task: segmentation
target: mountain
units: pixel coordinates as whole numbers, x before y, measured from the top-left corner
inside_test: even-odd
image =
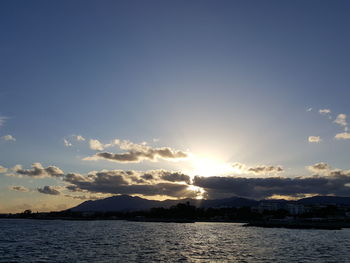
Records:
[[[118,211],[128,211],[147,210],[153,207],[157,207],[161,206],[161,201],[149,200],[138,197],[134,197],[126,195],[121,195],[119,196],[114,196],[103,199],[86,201],[82,203],[77,206],[70,209],[71,211],[82,212],[97,212]]]
[[[296,201],[278,200],[263,200],[259,201],[238,197],[234,197],[222,199],[204,200],[192,199],[170,200],[158,201],[145,199],[138,197],[134,197],[126,195],[120,195],[103,199],[91,201],[91,200],[83,202],[77,206],[70,209],[71,211],[82,212],[97,212],[120,211],[135,211],[148,210],[154,207],[162,207],[167,208],[176,204],[189,202],[191,205],[195,205],[197,207],[209,208],[238,207],[250,207],[259,205],[260,202],[278,202],[283,204],[290,203],[308,205],[350,205],[350,197],[324,196],[317,196],[300,199]]]
[[[307,205],[318,205],[316,204],[325,205],[350,205],[350,197],[330,196],[315,196],[313,197],[312,197],[300,199],[297,201],[296,202],[300,204]]]
[[[184,203],[188,202],[193,205],[206,208],[211,207],[215,208],[222,207],[232,207],[253,206],[257,205],[258,201],[237,197],[228,198],[224,199],[208,200],[186,199],[176,200],[168,200],[160,201],[144,199],[139,197],[134,197],[126,195],[120,195],[98,200],[91,201],[91,200],[83,202],[77,206],[70,209],[71,211],[82,212],[97,212],[120,211],[129,211],[148,210],[154,207],[162,207],[166,208],[175,205],[179,203]]]

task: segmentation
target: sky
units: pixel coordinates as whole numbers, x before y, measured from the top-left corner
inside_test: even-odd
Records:
[[[238,196],[256,199],[267,198],[298,198],[320,194],[350,196],[350,134],[348,130],[350,84],[350,22],[348,1],[249,1],[204,1],[133,1],[14,1],[4,0],[0,5],[0,212],[20,212],[24,210],[47,211],[66,209],[86,200],[121,194],[137,195],[148,199],[215,198]]]

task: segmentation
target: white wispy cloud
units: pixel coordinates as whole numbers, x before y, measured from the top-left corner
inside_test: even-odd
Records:
[[[63,139],[64,145],[67,147],[71,147],[72,145],[72,143],[66,139]]]
[[[308,142],[313,143],[317,143],[321,142],[321,140],[320,136],[309,136],[308,138]]]
[[[67,147],[69,147],[73,146],[73,141],[82,142],[86,140],[82,135],[70,135],[63,138],[64,145]]]
[[[343,114],[338,114],[338,115],[334,121],[334,123],[335,123],[341,126],[346,128],[348,124],[346,119],[347,117],[347,115],[342,113]]]
[[[335,135],[335,139],[340,140],[346,140],[350,139],[350,133],[346,132],[342,132],[344,133],[339,133]]]
[[[3,139],[5,141],[16,141],[16,138],[9,134],[5,135],[0,138]]]
[[[75,140],[80,141],[85,141],[86,139],[81,135],[74,135],[73,138],[74,136]]]
[[[329,109],[319,109],[319,113],[325,115],[332,113],[331,112],[331,110]]]
[[[0,173],[5,173],[9,170],[8,169],[0,165]]]
[[[8,118],[4,116],[0,116],[0,127],[2,127]]]
[[[100,151],[104,150],[105,147],[104,146],[99,140],[95,139],[90,139],[89,142],[90,149]]]

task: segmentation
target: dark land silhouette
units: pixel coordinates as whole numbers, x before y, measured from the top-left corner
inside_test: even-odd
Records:
[[[11,218],[50,219],[81,220],[124,220],[150,222],[177,222],[181,223],[202,222],[236,222],[247,223],[246,226],[274,227],[303,228],[336,229],[340,229],[346,227],[350,227],[350,197],[320,196],[305,198],[296,201],[276,200],[253,200],[237,197],[213,200],[200,200],[190,199],[157,201],[123,195],[92,201],[86,201],[79,205],[68,210],[44,213],[34,212],[27,210],[21,213],[15,214],[2,214],[0,217]]]

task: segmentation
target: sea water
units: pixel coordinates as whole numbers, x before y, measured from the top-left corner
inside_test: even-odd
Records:
[[[21,219],[0,219],[0,262],[123,262],[270,262],[318,262],[350,262],[350,229],[338,230],[297,230],[293,229],[244,227],[240,224],[232,223],[159,223],[118,221],[114,220],[96,221],[35,220]]]

